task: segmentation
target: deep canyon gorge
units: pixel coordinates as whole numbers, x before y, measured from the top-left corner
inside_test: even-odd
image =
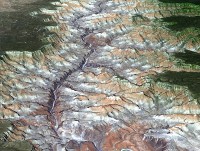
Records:
[[[30,17],[41,15],[47,17],[40,22],[46,23],[42,26],[47,35],[40,32],[41,35],[36,43],[28,43],[32,40],[37,38],[33,37],[19,48],[26,47],[27,50],[19,51],[13,51],[13,47],[2,44],[2,49],[10,49],[1,54],[0,65],[0,121],[7,126],[1,136],[1,140],[5,147],[14,142],[18,143],[25,141],[29,144],[27,150],[46,151],[196,151],[200,150],[200,111],[199,107],[200,85],[200,57],[199,53],[200,45],[200,4],[196,1],[185,1],[181,3],[177,0],[170,2],[154,0],[62,0],[51,2],[52,7],[44,8],[29,13]],[[38,50],[28,51],[30,45]],[[36,35],[41,30],[38,25],[37,32],[32,32]],[[26,34],[27,38],[34,34]],[[34,28],[30,28],[31,33]]]

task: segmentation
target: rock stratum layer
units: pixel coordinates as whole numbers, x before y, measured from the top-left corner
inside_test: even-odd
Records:
[[[34,146],[34,150],[51,151],[168,151],[200,151],[200,140],[199,105],[197,99],[193,98],[188,88],[161,82],[156,77],[165,70],[175,71],[198,72],[197,68],[180,68],[175,65],[172,54],[176,52],[182,52],[186,49],[192,51],[196,51],[200,48],[198,40],[193,41],[198,32],[193,32],[189,29],[178,33],[173,32],[154,20],[175,15],[196,16],[200,12],[182,11],[184,7],[190,8],[190,5],[167,5],[156,1],[140,0],[62,0],[53,4],[57,6],[57,10],[41,9],[42,13],[51,15],[58,26],[46,27],[51,31],[58,34],[54,37],[49,37],[45,40],[52,41],[57,45],[49,45],[33,53],[29,52],[8,52],[0,62],[1,94],[0,119],[11,121],[12,125],[5,133],[8,141],[29,140]]]

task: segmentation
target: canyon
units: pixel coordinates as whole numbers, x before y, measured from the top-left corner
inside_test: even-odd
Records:
[[[57,26],[47,26],[46,29],[56,34],[48,36],[42,40],[51,42],[34,52],[24,51],[7,51],[0,61],[0,120],[9,121],[11,125],[4,134],[8,142],[23,140],[29,141],[36,151],[150,151],[198,151],[200,147],[199,98],[194,96],[188,87],[176,84],[169,77],[175,72],[198,73],[199,69],[198,63],[195,67],[177,66],[178,59],[173,55],[187,51],[197,53],[200,48],[198,36],[199,32],[189,28],[181,32],[175,32],[166,27],[164,22],[156,21],[167,17],[179,15],[190,16],[198,16],[200,12],[192,10],[199,6],[191,5],[166,4],[155,0],[77,0],[73,1],[67,0],[61,0],[57,2],[52,2],[56,9],[42,9],[34,15],[41,14],[50,15]],[[192,11],[182,11],[185,7]]]

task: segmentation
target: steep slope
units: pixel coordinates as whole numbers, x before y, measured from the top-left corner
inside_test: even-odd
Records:
[[[195,41],[189,35],[198,36],[198,32],[188,29],[179,32],[175,32],[166,27],[164,22],[160,22],[161,18],[177,15],[195,16],[200,15],[196,5],[166,4],[153,0],[152,1],[144,0],[140,1],[134,0],[81,0],[75,1],[63,0],[52,4],[58,6],[57,10],[40,10],[45,14],[51,14],[58,27],[47,27],[50,31],[58,33],[56,37],[49,37],[45,40],[55,43],[33,53],[29,52],[8,52],[0,62],[1,92],[1,99],[0,116],[2,120],[8,120],[13,124],[5,134],[8,136],[8,141],[29,140],[36,150],[51,151],[73,150],[78,151],[122,151],[126,150],[137,151],[146,151],[183,150],[196,151],[200,149],[199,109],[198,98],[194,98],[188,88],[177,85],[172,85],[164,81],[170,80],[165,76],[161,76],[164,70],[173,71],[197,72],[199,68],[185,68],[177,66],[172,54],[179,52],[184,52],[185,49],[198,52],[200,46],[198,37]],[[191,11],[183,11],[184,8]]]

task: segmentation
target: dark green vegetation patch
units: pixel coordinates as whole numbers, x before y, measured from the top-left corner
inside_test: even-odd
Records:
[[[3,54],[3,51],[33,51],[38,50],[38,49],[46,44],[41,39],[48,36],[49,35],[53,34],[46,30],[45,29],[46,26],[52,26],[56,25],[52,20],[50,16],[41,14],[31,15],[32,12],[38,12],[40,8],[55,9],[55,8],[52,4],[48,3],[47,4],[47,0],[42,0],[44,1],[40,1],[25,5],[25,7],[15,6],[16,11],[0,12],[0,54]]]

